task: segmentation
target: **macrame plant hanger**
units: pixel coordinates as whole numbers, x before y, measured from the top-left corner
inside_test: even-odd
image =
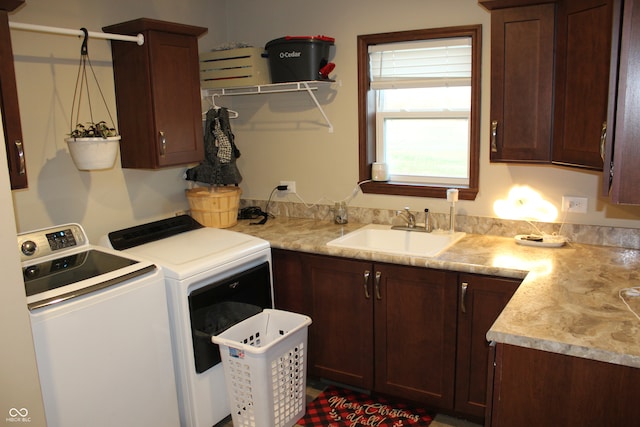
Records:
[[[96,123],[94,119],[89,87],[89,80],[87,76],[87,64],[88,66],[108,115],[111,125],[108,129],[117,134],[115,127],[115,122],[108,107],[106,100],[99,84],[98,80],[91,63],[88,52],[88,40],[89,36],[87,28],[80,28],[84,35],[84,39],[82,43],[78,73],[75,86],[71,115],[71,119],[70,123],[71,129],[70,135],[73,136],[74,128],[83,126],[79,119],[84,89],[86,89],[87,102],[90,116],[90,124],[97,127],[101,122]],[[105,137],[99,133],[94,137]],[[75,113],[75,121],[74,118],[74,111]]]
[[[114,121],[88,56],[88,31],[83,27],[84,38],[81,49],[81,53],[72,106],[69,137],[65,139],[68,145],[71,157],[78,170],[96,170],[109,169],[114,166],[121,137],[115,129]],[[89,78],[87,74],[87,64],[92,75],[111,123],[111,127],[103,120],[96,123],[89,88]],[[87,100],[90,120],[86,128],[80,121],[80,112],[85,89]]]

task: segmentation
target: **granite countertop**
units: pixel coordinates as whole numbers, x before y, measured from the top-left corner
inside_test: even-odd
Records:
[[[327,242],[366,225],[357,223],[337,225],[332,222],[298,218],[278,217],[262,225],[251,225],[243,219],[230,229],[263,238],[276,248],[359,259],[523,279],[522,284],[487,334],[488,340],[640,368],[640,321],[626,306],[620,296],[620,289],[640,286],[640,254],[638,250],[569,243],[561,248],[532,247],[519,245],[511,238],[486,235],[468,234],[456,244],[436,257],[428,258],[391,255],[326,246]],[[626,302],[640,314],[640,297],[625,297]]]

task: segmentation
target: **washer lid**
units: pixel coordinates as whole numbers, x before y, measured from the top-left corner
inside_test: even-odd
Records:
[[[126,250],[127,253],[131,253],[150,260],[163,267],[165,276],[181,280],[239,259],[270,247],[268,242],[259,238],[230,230],[211,228],[200,228],[134,247]]]
[[[23,263],[23,275],[28,308],[32,310],[49,306],[105,289],[154,272],[160,277],[160,272],[153,263],[133,256],[125,256],[121,253],[105,248],[101,248],[89,245],[65,250],[64,252],[37,259],[38,263],[28,262]]]

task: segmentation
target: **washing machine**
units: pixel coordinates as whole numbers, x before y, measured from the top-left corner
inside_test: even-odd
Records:
[[[22,265],[24,282],[47,423],[49,427],[177,426],[179,422],[179,415],[165,282],[163,271],[152,262],[131,254],[126,254],[90,244],[80,224],[65,224],[20,234],[17,239]]]

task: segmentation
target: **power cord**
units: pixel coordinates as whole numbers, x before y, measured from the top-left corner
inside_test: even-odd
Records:
[[[567,211],[565,211],[562,218],[558,231],[550,234],[544,232],[537,227],[533,222],[529,220],[525,220],[536,232],[538,236],[533,236],[541,239],[545,236],[557,237],[564,238],[564,242],[569,242],[569,239],[563,236],[562,235],[562,230],[565,224],[566,217],[567,215]]]
[[[371,180],[363,180],[365,181],[358,182],[354,188],[351,194],[345,198],[339,201],[335,201],[325,196],[323,196],[314,203],[309,205],[298,193],[293,194],[300,200],[304,206],[308,209],[316,207],[323,201],[329,202],[329,204],[341,203],[343,202],[348,205],[358,194],[361,189],[360,186],[367,182],[371,182]],[[287,185],[275,187],[279,190],[287,190]],[[278,188],[283,187],[285,188]]]
[[[269,213],[269,206],[273,196],[276,191],[282,191],[287,190],[288,186],[286,185],[277,185],[271,192],[266,205],[264,214],[262,220],[255,222],[250,223],[250,225],[262,225],[266,223],[269,217],[274,217],[273,215]]]
[[[619,296],[622,301],[629,311],[634,314],[637,319],[640,320],[640,316],[629,304],[625,299],[625,296],[631,298],[635,298],[640,297],[640,287],[632,287],[630,288],[624,288],[619,290]]]

